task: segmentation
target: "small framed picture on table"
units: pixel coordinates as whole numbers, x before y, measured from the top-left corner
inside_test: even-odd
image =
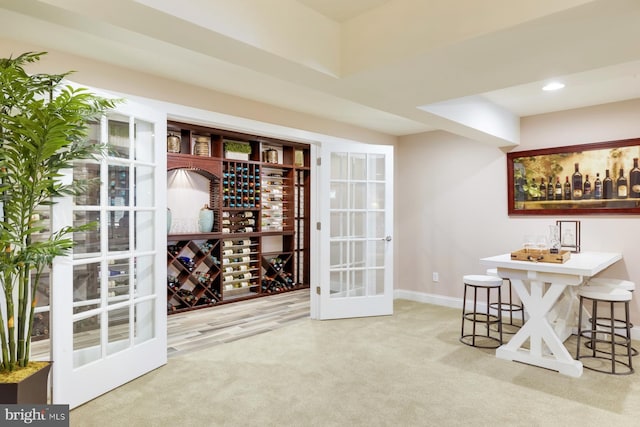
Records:
[[[561,249],[568,250],[574,253],[580,253],[580,221],[560,221],[560,220],[555,222],[559,229],[560,239],[561,245]]]

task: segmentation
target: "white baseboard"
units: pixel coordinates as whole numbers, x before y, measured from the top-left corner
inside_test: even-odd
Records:
[[[462,298],[458,298],[407,290],[395,289],[394,292],[394,299],[404,299],[417,302],[443,306],[462,310]],[[640,328],[635,326],[631,330],[631,338],[635,340],[640,340]],[[478,308],[481,312],[486,310],[486,304],[482,303],[478,303]],[[514,318],[521,318],[520,313],[514,313]]]

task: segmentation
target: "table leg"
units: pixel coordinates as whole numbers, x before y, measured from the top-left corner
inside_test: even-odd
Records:
[[[565,347],[561,338],[550,324],[547,316],[568,285],[560,283],[551,283],[547,288],[542,280],[528,280],[530,291],[526,287],[524,280],[512,278],[512,284],[524,304],[529,315],[528,319],[525,323],[509,342],[496,350],[496,356],[501,359],[518,361],[554,370],[573,377],[579,377],[582,373],[582,363],[573,359]],[[529,349],[522,348],[528,338],[529,342]]]

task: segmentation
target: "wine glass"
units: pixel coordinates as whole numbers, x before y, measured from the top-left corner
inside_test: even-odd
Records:
[[[524,246],[525,253],[527,253],[531,252],[536,245],[535,235],[526,235],[525,234],[523,248]]]
[[[552,225],[550,226],[549,227],[549,246],[551,250],[550,252],[553,253],[558,253],[559,251],[560,246],[559,227],[556,225]]]
[[[547,249],[548,246],[547,239],[544,235],[538,235],[536,239],[536,247],[539,253],[539,255],[543,255]]]

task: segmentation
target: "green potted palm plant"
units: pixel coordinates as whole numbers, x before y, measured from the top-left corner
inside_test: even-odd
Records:
[[[113,108],[116,101],[100,97],[83,88],[74,88],[63,81],[68,74],[28,74],[23,67],[40,60],[44,53],[29,52],[18,56],[0,59],[0,283],[2,290],[0,309],[0,383],[16,384],[16,379],[32,370],[35,363],[29,361],[37,286],[43,273],[50,267],[54,258],[68,252],[73,246],[72,233],[80,228],[69,227],[59,230],[47,231],[48,225],[38,216],[38,212],[55,202],[56,197],[72,195],[84,190],[87,183],[75,181],[70,184],[63,183],[60,179],[64,170],[73,167],[74,161],[93,158],[101,154],[103,147],[88,140],[88,123]],[[40,396],[30,397],[38,401],[17,402],[16,397],[0,395],[0,402],[5,403],[46,403],[46,381],[50,365],[46,364],[44,402]]]

